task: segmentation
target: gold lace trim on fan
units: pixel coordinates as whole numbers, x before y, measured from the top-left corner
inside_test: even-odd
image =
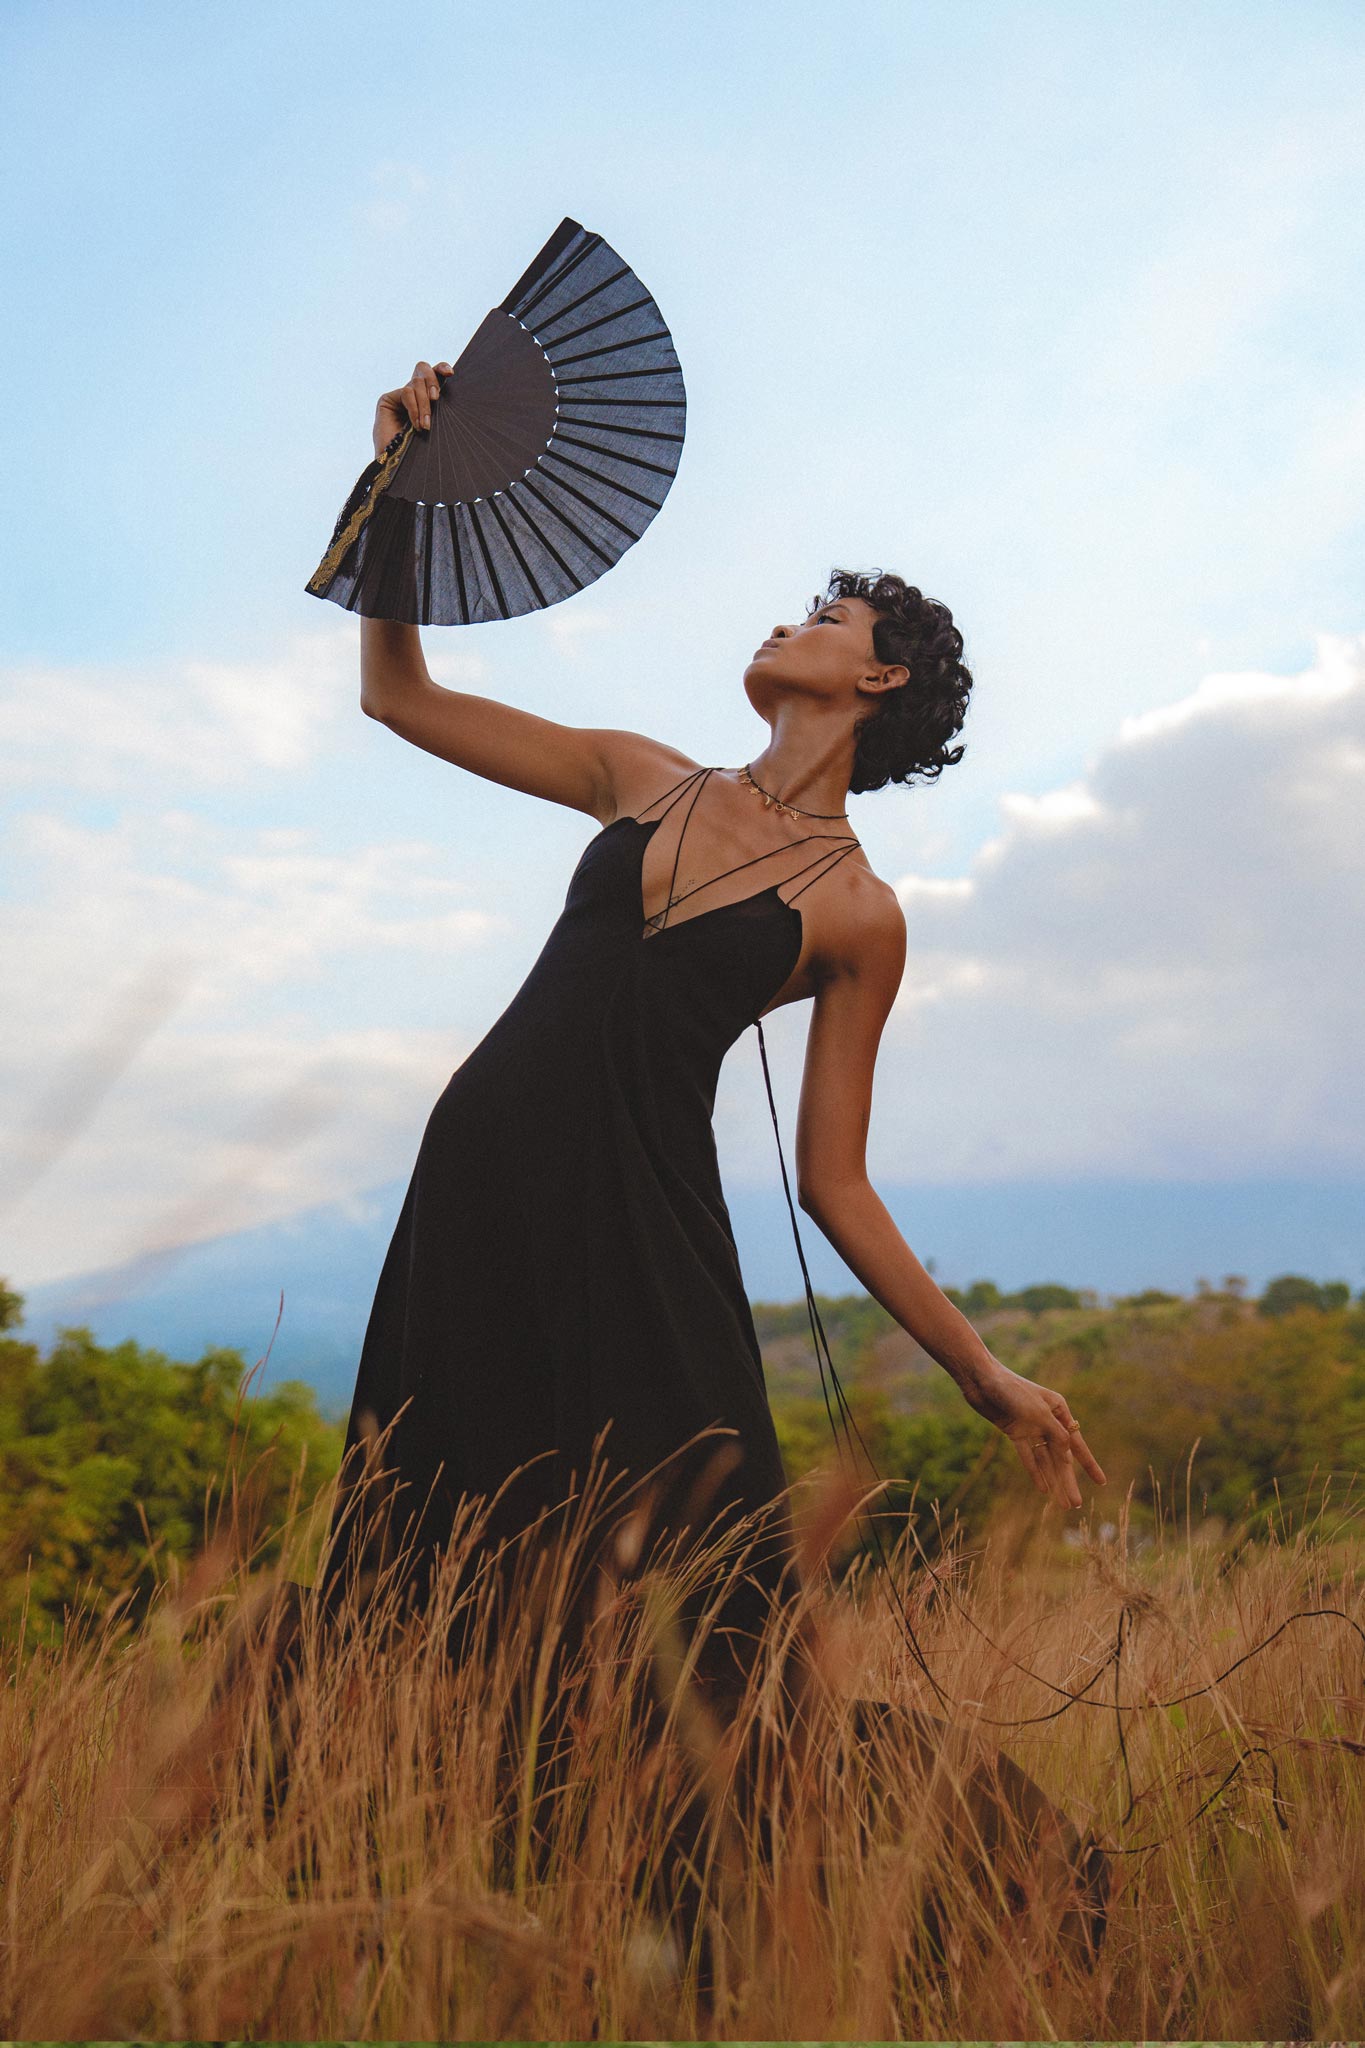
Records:
[[[348,551],[363,528],[398,464],[405,453],[413,428],[410,422],[391,442],[382,459],[365,497],[330,546],[306,588],[309,593],[321,594],[336,574]]]

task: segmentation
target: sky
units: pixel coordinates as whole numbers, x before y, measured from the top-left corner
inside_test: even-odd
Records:
[[[1360,920],[1365,883],[1365,362],[1362,345],[1365,16],[1357,6],[1232,4],[765,4],[393,9],[360,3],[116,8],[10,0],[0,19],[0,353],[9,405],[0,613],[0,1082],[0,1274],[18,1288],[349,1200],[408,1172],[435,1096],[519,988],[544,942],[594,822],[424,756],[358,710],[358,620],[303,590],[363,463],[377,394],[460,347],[566,213],[603,235],[641,277],[667,317],[688,386],[687,442],[664,511],[606,577],[541,615],[422,635],[434,678],[574,724],[629,727],[731,768],[767,743],[740,681],[758,639],[803,612],[834,566],[893,568],[953,608],[975,678],[963,760],[933,785],[850,798],[851,824],[907,912],[908,964],[879,1061],[867,1160],[874,1185],[1360,1184],[1365,1178]],[[726,1185],[780,1187],[753,1033],[726,1060],[715,1119]],[[765,1021],[789,1160],[809,1004]]]

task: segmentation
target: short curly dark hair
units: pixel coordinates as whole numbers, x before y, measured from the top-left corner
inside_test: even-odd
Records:
[[[837,569],[831,571],[824,598],[816,597],[811,609],[847,598],[862,598],[880,614],[873,622],[873,647],[878,661],[909,668],[909,681],[886,692],[856,724],[857,742],[849,790],[856,795],[895,783],[937,779],[944,766],[958,763],[966,748],[946,744],[963,726],[973,677],[961,659],[965,644],[948,607],[888,571],[862,573]]]

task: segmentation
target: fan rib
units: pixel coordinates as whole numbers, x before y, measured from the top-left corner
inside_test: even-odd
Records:
[[[625,350],[663,339],[670,339],[665,330],[639,336],[631,337],[567,357],[549,358],[555,371],[603,355],[618,355]],[[660,365],[658,374],[665,374],[673,365]]]
[[[434,550],[432,535],[434,522],[432,506],[428,505],[423,508],[427,517],[421,522],[425,533],[425,544],[422,548],[422,590],[419,615],[426,622],[430,617],[432,563]]]
[[[601,326],[637,310],[655,305],[650,296],[646,295],[625,305],[601,314],[567,333],[556,336],[550,346],[560,347]]]
[[[505,619],[511,616],[497,572],[477,515],[477,503],[489,500],[476,501],[468,507],[470,520],[490,577],[501,615]]]
[[[576,521],[570,517],[565,509],[557,505],[535,486],[530,475],[522,479],[522,486],[532,495],[608,568],[612,567],[618,557],[609,556]],[[546,481],[560,486],[560,480],[549,476]],[[572,487],[562,485],[566,490]]]
[[[506,466],[520,467],[525,465],[517,460],[524,452],[525,441],[501,432],[487,421],[477,425],[466,417],[459,422],[459,431],[465,438],[466,445],[478,459],[478,464],[472,463],[469,454],[464,456],[466,477],[470,475],[474,467],[491,469],[499,465],[505,472]],[[487,493],[476,489],[469,493],[473,498]]]
[[[566,406],[666,406],[675,412],[684,411],[684,400],[677,397],[572,397],[565,391],[561,396],[561,413]],[[571,383],[591,383],[591,377],[571,377]],[[587,420],[579,420],[579,426],[587,426]]]
[[[670,366],[654,366],[613,372],[585,373],[570,379],[556,379],[561,389],[575,385],[592,384],[609,381],[621,381],[649,377],[659,378],[670,374]]]
[[[684,435],[637,426],[629,427],[609,421],[573,420],[571,424],[584,428],[590,427],[594,430],[631,438],[643,438],[681,443]],[[566,401],[575,404],[581,404],[585,401]]]
[[[555,561],[576,590],[582,590],[585,586],[576,572],[555,547],[515,494],[516,485],[507,494],[509,504],[514,507],[541,546]]]
[[[456,571],[459,599],[462,616],[460,623],[470,624],[470,613],[464,573],[464,566],[455,506],[447,507],[452,550]]]
[[[632,541],[638,537],[634,530],[595,500],[589,497],[566,479],[561,478],[548,471],[543,471],[548,481],[575,498],[601,519],[614,526],[622,533],[628,535]],[[547,457],[553,451],[545,451]]]
[[[547,458],[551,457],[598,483],[605,485],[614,493],[619,493],[649,507],[652,512],[658,512],[662,501],[656,502],[640,492],[570,457],[559,453],[557,447],[552,446],[546,453]]]
[[[511,313],[515,303],[525,291],[545,277],[577,234],[585,233],[580,224],[569,217],[565,217],[506,295],[497,310]],[[589,237],[590,242],[600,237]]]
[[[546,278],[537,291],[523,303],[509,308],[524,326],[527,317],[553,289],[564,281],[600,244],[601,237],[593,235],[575,255],[557,272]]]
[[[563,443],[590,452],[600,452],[610,461],[637,467],[671,478],[676,474],[674,468],[639,457],[578,440],[561,430],[555,437],[555,444]]]
[[[537,600],[538,605],[543,609],[547,604],[547,599],[524,556],[520,547],[508,528],[507,523],[495,498],[490,498],[487,503]]]
[[[582,305],[586,304],[621,278],[630,274],[627,266],[622,266],[598,282],[547,318],[536,330],[536,338],[544,348],[543,330],[554,325]]]

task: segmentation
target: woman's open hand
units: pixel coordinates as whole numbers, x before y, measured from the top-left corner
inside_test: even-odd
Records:
[[[378,456],[395,434],[410,423],[423,431],[429,428],[432,403],[440,397],[440,377],[451,374],[452,366],[447,362],[431,364],[423,360],[416,364],[410,380],[405,386],[383,393],[377,403],[373,432],[375,452]]]
[[[1076,1473],[1077,1463],[1096,1483],[1105,1483],[1105,1474],[1088,1447],[1064,1396],[1017,1374],[996,1359],[961,1384],[969,1405],[1009,1437],[1037,1488],[1065,1509],[1083,1505]]]

